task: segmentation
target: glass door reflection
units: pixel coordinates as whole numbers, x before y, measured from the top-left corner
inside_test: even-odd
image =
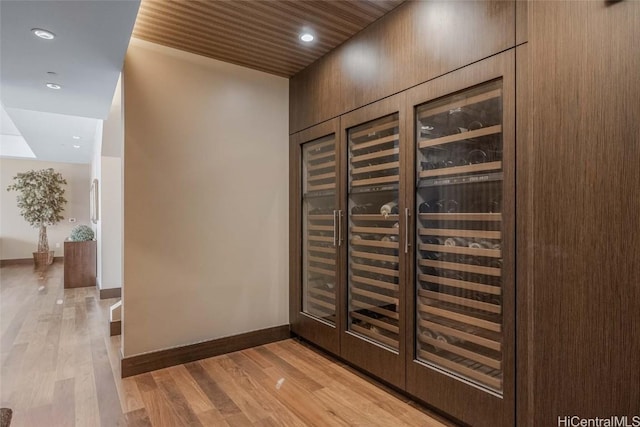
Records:
[[[302,145],[303,207],[302,205],[303,245],[302,252],[303,260],[302,281],[303,285],[302,300],[303,312],[334,325],[336,320],[336,296],[337,246],[338,242],[337,229],[338,218],[336,188],[336,153],[335,134]]]
[[[348,222],[349,226],[348,277],[348,296],[349,303],[348,330],[398,352],[399,342],[399,216],[398,210],[400,153],[398,113],[351,128],[348,132],[349,157]]]

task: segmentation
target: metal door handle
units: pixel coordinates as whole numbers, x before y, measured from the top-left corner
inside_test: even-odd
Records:
[[[342,210],[339,210],[338,213],[338,245],[341,246],[342,238],[342,221],[343,215]]]
[[[405,208],[405,235],[404,244],[405,242],[404,250],[405,254],[408,253],[409,243],[409,231],[408,233],[409,227],[409,218],[410,214],[409,212],[409,208]]]
[[[336,244],[336,215],[337,211],[335,210],[333,210],[333,245],[335,248]]]

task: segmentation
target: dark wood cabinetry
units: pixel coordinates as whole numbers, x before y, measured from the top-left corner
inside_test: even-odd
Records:
[[[71,288],[92,286],[96,286],[97,260],[97,241],[72,242],[68,241],[64,243],[64,288]]]
[[[462,421],[481,426],[509,426],[514,417],[515,263],[515,55],[510,50],[291,136],[293,252],[300,265],[292,270],[293,331],[375,376]],[[430,203],[439,207],[422,208]]]
[[[409,2],[291,80],[291,132],[334,118],[292,136],[298,143],[336,132],[337,206],[343,241],[337,254],[336,321],[330,335],[319,339],[314,328],[298,328],[300,335],[425,403],[466,424],[483,427],[556,425],[560,416],[576,415],[580,417],[640,416],[640,309],[640,214],[638,160],[640,156],[640,50],[640,1],[536,2],[521,0],[510,2]],[[292,212],[298,210],[302,195],[299,181],[301,150],[292,148]],[[300,261],[301,218],[295,213],[291,245]],[[301,307],[299,271],[291,275],[292,306]],[[391,210],[385,215],[380,209],[388,204]],[[472,27],[476,42],[469,42]],[[438,22],[430,22],[437,10]]]
[[[293,133],[371,103],[515,46],[515,29],[516,5],[514,1],[408,1],[365,29],[350,40],[290,79],[290,131]]]
[[[528,121],[531,149],[530,188],[532,200],[533,258],[531,299],[530,368],[532,388],[529,424],[535,426],[556,424],[557,416],[578,414],[583,417],[607,417],[617,415],[640,416],[640,196],[640,169],[640,1],[548,2],[532,1],[530,5],[529,68],[529,98]]]

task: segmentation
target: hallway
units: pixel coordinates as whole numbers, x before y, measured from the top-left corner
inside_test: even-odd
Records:
[[[14,412],[11,426],[77,425],[82,426],[117,425],[110,420],[122,419],[122,414],[112,368],[119,366],[119,337],[108,338],[108,306],[117,300],[100,300],[96,288],[63,289],[63,265],[57,261],[50,269],[45,280],[39,280],[31,266],[9,266],[1,268],[1,359],[2,365],[0,389],[2,406],[12,408]]]
[[[451,425],[397,394],[384,391],[353,371],[294,340],[288,340],[120,380],[119,354],[120,337],[108,337],[108,307],[116,300],[100,300],[95,288],[63,289],[62,263],[55,263],[45,280],[38,279],[31,266],[8,266],[0,269],[1,287],[1,406],[14,409],[11,427],[28,426],[204,426],[293,425],[440,426]]]

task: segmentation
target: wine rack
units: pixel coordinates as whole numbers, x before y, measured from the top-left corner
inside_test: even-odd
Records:
[[[359,336],[395,351],[399,349],[399,288],[400,284],[399,263],[399,234],[398,195],[400,178],[399,120],[398,114],[394,114],[348,129],[349,179],[348,202],[349,216],[348,263],[349,267],[348,284],[349,304],[348,329]]]
[[[503,276],[502,254],[503,222],[501,206],[503,194],[502,123],[502,82],[498,80],[419,106],[416,111],[416,256],[416,360],[500,394],[503,389],[503,308],[502,304]]]
[[[330,135],[307,143],[302,146],[303,205],[302,209],[303,217],[303,279],[302,306],[303,312],[329,323],[336,324],[336,294],[337,242],[336,171],[336,152],[335,135]]]

